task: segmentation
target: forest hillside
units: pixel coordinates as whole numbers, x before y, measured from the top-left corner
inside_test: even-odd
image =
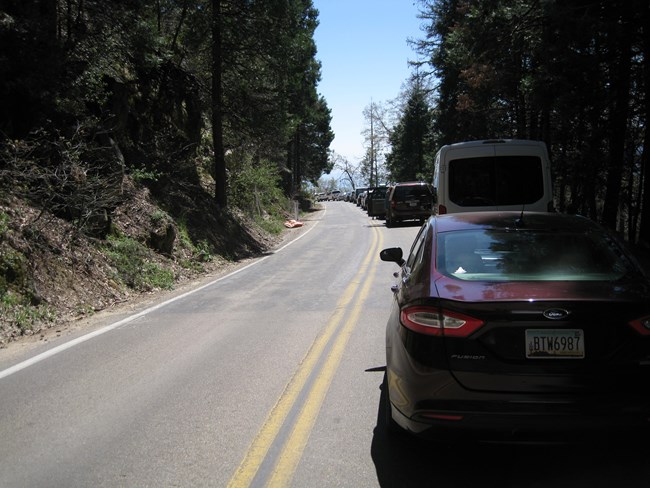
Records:
[[[191,200],[172,187],[167,188],[169,198],[155,198],[148,188],[126,181],[123,201],[112,211],[111,234],[105,239],[93,238],[83,233],[72,223],[13,195],[0,195],[0,277],[6,290],[0,303],[0,348],[21,337],[37,335],[46,340],[50,332],[58,332],[79,319],[93,317],[97,312],[114,310],[125,304],[170,292],[194,280],[230,269],[243,260],[257,256],[279,243],[288,231],[279,226],[274,230],[265,229],[253,219],[240,212],[216,212],[213,198],[207,192],[195,191]]]
[[[184,281],[265,251],[282,236],[284,219],[294,218],[299,204],[309,209],[303,190],[304,183],[315,180],[329,168],[328,148],[332,138],[329,109],[315,89],[321,74],[313,38],[318,16],[310,0],[251,2],[203,0],[190,1],[70,0],[8,0],[0,5],[0,347],[25,334],[34,334],[75,317],[87,316],[144,293],[171,289]]]
[[[0,7],[0,312],[1,340],[37,331],[42,323],[56,323],[65,304],[66,313],[85,314],[122,300],[130,293],[173,287],[173,283],[216,263],[231,261],[260,252],[279,235],[283,220],[299,205],[308,210],[308,191],[337,165],[353,188],[411,180],[433,181],[436,151],[443,145],[470,140],[527,139],[544,141],[550,153],[555,210],[580,214],[603,224],[647,254],[650,249],[650,95],[650,3],[646,0],[619,1],[599,0],[542,1],[532,0],[417,0],[422,36],[407,40],[413,48],[412,75],[395,101],[372,102],[367,112],[363,160],[354,162],[332,152],[331,108],[317,90],[322,72],[313,35],[320,21],[312,0],[12,0],[4,0]],[[92,285],[74,286],[73,279],[99,270],[104,274],[91,281],[101,299],[82,296]],[[66,284],[77,299],[47,290],[50,282]]]

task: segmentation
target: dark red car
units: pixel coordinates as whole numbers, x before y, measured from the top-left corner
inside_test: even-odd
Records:
[[[390,425],[424,436],[443,438],[451,432],[457,439],[460,430],[468,437],[515,441],[578,439],[650,428],[650,281],[640,265],[617,238],[592,221],[581,217],[550,213],[484,212],[442,215],[430,218],[419,232],[405,261],[400,248],[383,249],[380,259],[401,265],[400,283],[393,288],[395,301],[387,324],[386,350],[387,360],[387,408]]]

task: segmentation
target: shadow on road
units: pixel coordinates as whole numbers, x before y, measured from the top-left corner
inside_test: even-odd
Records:
[[[386,220],[380,219],[371,219],[371,223],[370,223],[365,227],[384,227],[388,228],[415,227],[420,227],[423,225],[418,221],[406,221],[392,224],[391,226],[388,226],[385,221]]]
[[[407,435],[389,434],[385,421],[384,398],[385,393],[382,382],[378,387],[381,391],[376,425],[371,446],[371,454],[376,470],[379,487],[428,487],[443,488],[454,487],[545,488],[549,487],[558,488],[596,487],[639,488],[650,484],[650,449],[645,437],[623,444],[610,442],[606,439],[590,445],[545,445],[537,446],[525,445],[481,444],[466,442],[461,439],[453,443],[438,443],[426,441]]]

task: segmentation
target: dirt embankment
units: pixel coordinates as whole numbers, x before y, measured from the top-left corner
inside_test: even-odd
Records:
[[[165,289],[143,285],[135,288],[119,277],[106,242],[86,237],[69,222],[30,206],[26,202],[14,197],[0,198],[0,281],[3,302],[0,309],[0,349],[21,341],[41,341],[93,318],[175,294],[229,271],[292,237],[305,229],[288,229],[278,235],[271,235],[239,214],[211,212],[211,202],[205,201],[203,206],[162,210],[155,202],[146,188],[132,189],[129,198],[112,213],[113,234],[138,243],[146,250],[145,264],[173,275],[173,285]],[[156,238],[164,242],[172,233],[174,241],[163,250],[155,248]]]

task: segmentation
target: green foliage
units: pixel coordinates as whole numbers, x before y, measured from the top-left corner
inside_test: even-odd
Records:
[[[55,320],[56,314],[54,310],[47,305],[38,303],[34,296],[34,289],[30,286],[29,269],[29,264],[23,254],[15,250],[0,239],[0,321],[17,328],[23,334],[31,330],[36,329],[39,324]],[[5,212],[0,212],[0,238],[7,234],[9,228],[9,217]]]
[[[228,198],[232,205],[252,217],[261,228],[270,233],[277,234],[282,231],[289,200],[282,191],[279,184],[281,179],[277,166],[269,161],[254,161],[251,155],[242,152],[237,154],[232,154],[229,161],[231,172]]]
[[[64,131],[54,128],[41,129],[32,133],[29,138],[13,141],[0,147],[0,165],[5,168],[0,185],[8,191],[40,208],[72,223],[79,232],[95,237],[104,238],[110,227],[110,211],[122,201],[122,173],[120,165],[114,158],[114,154],[91,141],[95,136],[97,122],[92,117]]]
[[[195,248],[196,252],[195,253],[195,257],[198,261],[203,262],[211,262],[214,258],[213,253],[213,249],[207,240],[201,240],[196,244]]]
[[[304,119],[298,128],[291,146],[289,161],[299,163],[293,165],[292,170],[297,177],[311,182],[316,183],[323,172],[330,172],[333,168],[333,164],[329,160],[329,147],[335,136],[330,128],[331,112],[324,98],[320,97],[318,101],[311,105],[304,115]],[[294,190],[300,187],[301,180],[296,179]]]
[[[135,182],[155,182],[159,180],[162,175],[161,171],[153,170],[148,170],[136,168],[131,170],[131,176]]]
[[[542,2],[530,0],[495,0],[487,2],[459,2],[451,0],[420,0],[423,19],[428,21],[425,38],[415,43],[422,59],[427,60],[437,80],[435,129],[441,145],[473,139],[511,138],[543,140],[549,147],[554,169],[556,208],[582,214],[601,221],[610,227],[625,230],[629,240],[634,241],[639,235],[650,243],[650,184],[645,176],[648,172],[647,124],[650,114],[648,107],[647,58],[649,54],[646,31],[650,13],[647,1],[611,2]]]
[[[192,240],[186,223],[183,219],[177,222],[178,230],[178,241],[181,247],[190,251],[192,258],[190,259],[185,259],[181,261],[181,266],[187,269],[193,269],[199,271],[203,269],[202,263],[213,261],[214,247],[205,239],[201,239],[195,244]]]
[[[430,181],[433,173],[433,159],[436,149],[433,143],[433,125],[434,117],[424,90],[417,84],[411,87],[409,97],[400,119],[390,136],[392,151],[387,155],[386,164],[391,176],[390,180],[396,182],[403,181],[412,181],[417,180]]]
[[[319,21],[312,0],[180,2],[174,0],[106,2],[102,0],[45,1],[41,2],[7,2],[2,8],[0,91],[7,103],[0,108],[0,192],[17,196],[47,214],[74,224],[74,239],[90,236],[96,240],[115,270],[115,280],[137,290],[173,287],[174,275],[157,264],[164,260],[142,244],[115,233],[121,222],[113,212],[145,185],[151,196],[169,210],[180,201],[194,228],[192,234],[180,224],[181,266],[198,270],[218,254],[236,259],[256,248],[253,237],[241,229],[237,219],[219,219],[223,227],[197,230],[205,221],[200,212],[228,215],[228,209],[206,203],[203,190],[215,185],[215,160],[213,134],[223,135],[218,154],[229,154],[228,187],[233,203],[270,232],[280,232],[287,208],[286,196],[330,167],[327,155],[332,136],[330,108],[317,91],[320,72],[313,35]],[[8,290],[19,287],[29,303],[38,302],[29,293],[26,263],[4,249],[0,249],[0,292],[6,301]],[[212,39],[213,5],[222,5],[221,39]],[[27,324],[40,308],[25,308],[17,319]],[[0,213],[0,238],[10,231],[6,215]],[[164,211],[151,214],[152,224],[167,224]],[[215,128],[210,126],[215,106],[224,115]],[[221,79],[220,87],[211,86],[214,79]],[[222,91],[218,105],[212,97]],[[214,64],[213,51],[222,62]],[[215,66],[224,68],[218,78]],[[216,182],[221,190],[225,177]]]
[[[29,303],[24,296],[8,291],[0,295],[0,315],[4,321],[15,326],[24,334],[36,328],[36,326],[44,322],[53,322],[56,318],[56,312],[50,307],[46,305],[41,305],[35,306]]]
[[[229,199],[234,205],[250,215],[261,216],[266,211],[282,205],[286,199],[279,188],[280,177],[276,165],[266,161],[262,161],[255,163],[249,155],[242,154],[240,159],[233,158],[230,163],[231,172],[229,194]]]
[[[173,272],[165,269],[153,261],[153,253],[147,247],[128,237],[115,237],[109,236],[104,252],[117,272],[115,278],[124,283],[129,287],[139,291],[146,291],[154,289],[172,289],[174,284],[174,276]]]
[[[270,214],[266,218],[258,217],[257,216],[255,220],[258,225],[267,232],[274,235],[278,235],[285,230],[283,223],[285,219],[277,214]]]
[[[180,244],[183,248],[188,249],[192,249],[194,246],[190,236],[186,221],[182,220],[177,221],[178,233],[177,237]]]
[[[158,224],[163,222],[169,219],[169,217],[167,213],[162,210],[158,209],[156,209],[150,216],[151,222],[154,224]]]
[[[224,145],[228,148],[255,147],[256,156],[289,168],[293,177],[281,180],[285,193],[289,194],[299,186],[303,179],[316,180],[322,170],[328,167],[327,151],[333,138],[330,126],[331,116],[325,100],[318,96],[317,85],[320,78],[320,65],[315,58],[316,50],[313,34],[318,24],[317,11],[310,0],[287,0],[289,1],[247,2],[238,3],[236,8],[229,2],[224,2],[224,10],[229,13],[224,16],[222,65],[223,69],[223,123]]]
[[[82,303],[82,304],[77,305],[75,308],[75,315],[78,316],[91,316],[95,314],[95,308],[91,305]]]
[[[28,264],[24,256],[5,244],[0,244],[0,294],[5,294],[12,288],[23,290],[27,285]]]
[[[0,212],[0,237],[2,237],[8,232],[9,226],[8,228],[9,216],[4,212]]]
[[[71,0],[67,2],[47,2],[42,9],[33,9],[29,3],[13,2],[6,9],[7,23],[1,37],[7,54],[0,78],[0,92],[13,103],[0,112],[0,132],[14,140],[38,129],[43,120],[48,120],[64,135],[78,120],[96,119],[96,131],[85,135],[102,154],[90,159],[78,144],[52,157],[34,162],[40,167],[54,167],[61,156],[93,176],[106,171],[106,157],[118,154],[121,173],[153,188],[173,177],[196,183],[205,162],[210,166],[208,173],[214,177],[215,156],[204,151],[202,135],[212,133],[211,120],[214,103],[211,82],[215,65],[210,55],[214,46],[222,46],[218,57],[222,68],[219,105],[222,116],[214,129],[223,136],[223,150],[254,148],[255,156],[289,169],[293,178],[284,178],[275,182],[289,195],[305,180],[315,181],[322,171],[330,169],[327,154],[333,135],[330,127],[331,115],[325,99],[318,95],[317,84],[321,76],[314,38],[319,16],[311,0],[192,2],[162,0],[155,2],[117,2],[109,8],[100,0]],[[212,39],[212,6],[222,5],[221,39]],[[97,193],[91,188],[87,199],[73,204],[82,207]],[[87,223],[83,217],[72,216],[81,227]],[[54,187],[45,186],[42,192],[52,192]],[[111,202],[104,206],[110,215]],[[230,177],[237,178],[231,167]]]

